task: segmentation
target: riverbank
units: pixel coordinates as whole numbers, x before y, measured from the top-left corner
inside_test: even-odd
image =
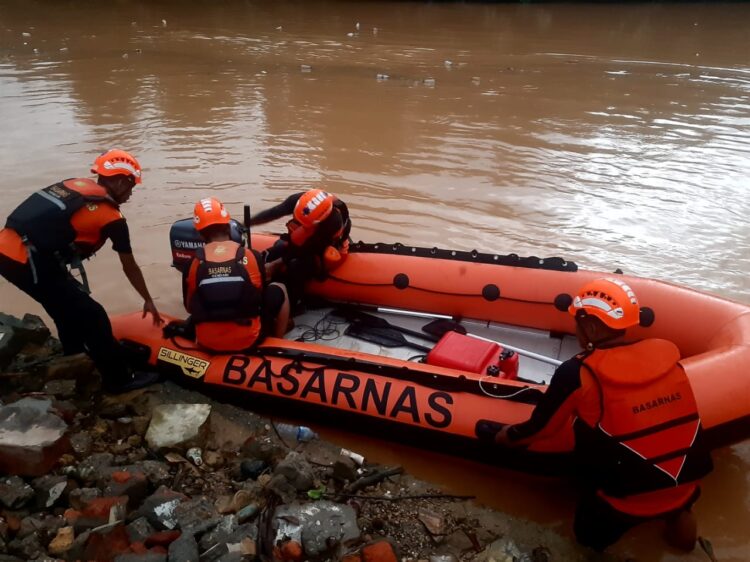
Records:
[[[38,318],[28,315],[22,320],[0,316],[0,391],[0,469],[9,476],[0,479],[0,561],[19,560],[215,561],[267,559],[298,562],[302,560],[390,561],[405,560],[504,562],[591,559],[592,554],[540,525],[482,507],[467,497],[455,496],[410,475],[397,466],[383,466],[295,427],[290,427],[236,406],[220,403],[169,382],[119,396],[102,395],[98,375],[86,356],[61,357],[59,344]]]

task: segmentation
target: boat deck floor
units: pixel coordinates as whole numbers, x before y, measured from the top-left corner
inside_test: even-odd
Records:
[[[426,353],[409,347],[387,347],[359,339],[345,334],[348,323],[345,319],[335,314],[332,308],[309,309],[294,317],[294,327],[285,335],[285,339],[311,342],[336,348],[413,361],[422,361]],[[466,327],[468,333],[490,339],[555,359],[563,361],[582,351],[576,338],[569,335],[562,337],[553,336],[547,331],[502,324],[468,320],[460,322]],[[535,359],[520,355],[519,360],[519,377],[542,384],[548,383],[555,369],[554,365]],[[371,314],[386,319],[390,324],[418,332],[430,321],[429,319],[395,314],[367,312]],[[435,344],[426,337],[421,339],[411,335],[404,335],[407,340],[430,348]]]

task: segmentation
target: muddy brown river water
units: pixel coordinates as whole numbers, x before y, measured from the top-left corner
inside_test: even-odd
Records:
[[[560,255],[584,267],[656,277],[750,303],[750,4],[527,4],[323,1],[275,2],[52,2],[0,0],[0,218],[32,191],[63,178],[85,174],[95,154],[116,145],[135,152],[144,167],[144,183],[124,209],[130,225],[135,253],[161,310],[181,314],[178,276],[170,267],[167,234],[172,221],[189,215],[196,200],[209,193],[220,198],[238,215],[244,202],[260,210],[308,186],[324,187],[344,197],[353,213],[355,239],[544,256]],[[329,429],[328,435],[382,462],[399,462],[422,478],[439,481],[459,493],[475,493],[482,502],[568,533],[575,498],[559,481],[541,480]],[[716,452],[716,470],[707,479],[697,508],[702,534],[712,540],[718,560],[738,562],[750,559],[750,445],[742,444]],[[112,314],[139,308],[139,298],[124,280],[115,254],[104,248],[88,268],[96,296]],[[662,549],[656,525],[630,532],[614,551],[644,560],[706,560],[701,552],[684,558]],[[0,308],[10,313],[40,312],[37,305],[1,281]]]

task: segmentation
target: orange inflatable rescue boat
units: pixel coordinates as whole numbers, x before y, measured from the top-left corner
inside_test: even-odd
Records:
[[[623,275],[581,270],[574,263],[558,258],[547,259],[412,247],[404,244],[351,244],[348,258],[323,281],[310,282],[305,291],[310,300],[306,311],[294,317],[295,327],[283,338],[266,338],[252,354],[213,355],[198,348],[194,342],[178,337],[168,338],[139,312],[112,318],[115,335],[145,363],[179,381],[217,392],[248,408],[267,400],[289,416],[321,416],[341,427],[377,430],[377,435],[493,462],[503,462],[529,471],[554,472],[567,461],[573,445],[572,425],[525,450],[502,451],[491,439],[501,426],[527,420],[557,365],[579,352],[573,317],[560,309],[565,295],[573,295],[587,280],[614,275],[632,287],[642,304],[654,311],[651,326],[632,328],[633,338],[654,337],[672,340],[680,349],[683,365],[692,384],[709,444],[719,446],[748,436],[750,427],[750,306],[665,282]],[[200,243],[190,221],[177,221],[171,231],[174,266],[186,264]],[[276,236],[252,234],[253,247],[261,251],[274,243]]]

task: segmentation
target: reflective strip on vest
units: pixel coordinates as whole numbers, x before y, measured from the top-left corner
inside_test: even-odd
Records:
[[[39,195],[58,206],[61,210],[65,210],[67,206],[60,199],[55,197],[51,195],[47,192],[43,190],[40,190],[36,193]]]
[[[199,286],[218,283],[237,282],[246,282],[241,276],[229,276],[231,277],[217,278],[210,278],[201,280],[198,285]]]

